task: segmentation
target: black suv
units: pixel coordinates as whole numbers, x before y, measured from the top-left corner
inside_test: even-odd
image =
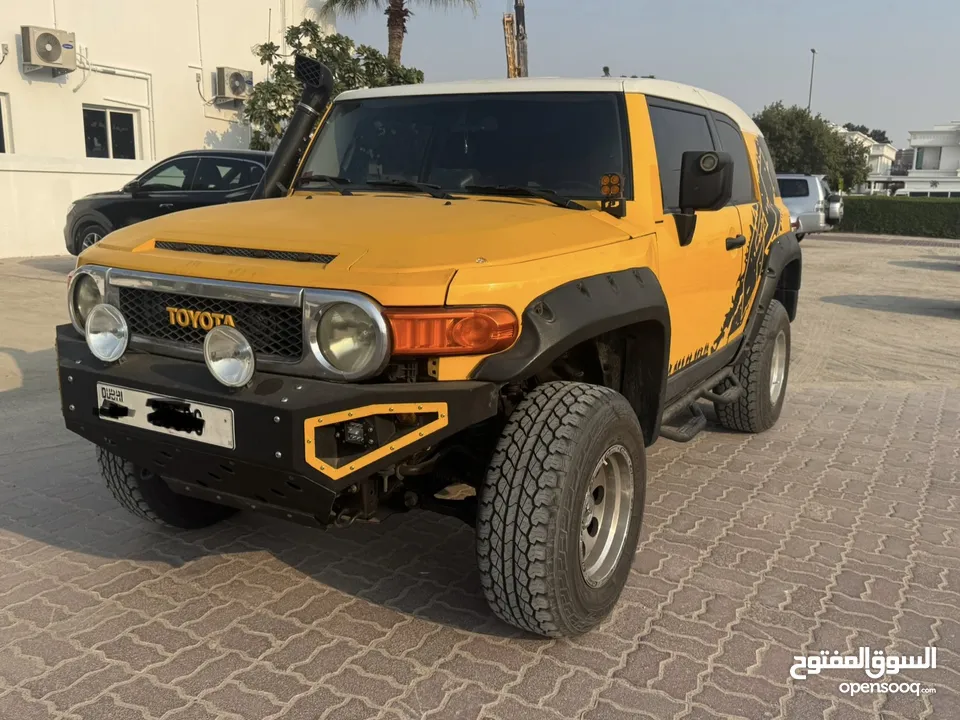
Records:
[[[66,249],[75,256],[116,229],[167,213],[204,206],[249,199],[260,181],[271,157],[271,153],[243,150],[199,150],[179,153],[153,166],[119,190],[88,195],[74,202],[68,210],[64,232]]]

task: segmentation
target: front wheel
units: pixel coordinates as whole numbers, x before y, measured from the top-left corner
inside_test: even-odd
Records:
[[[97,457],[101,472],[111,493],[120,505],[137,517],[168,527],[182,529],[197,529],[207,527],[235,514],[235,509],[207,502],[199,499],[176,494],[159,475],[142,468],[98,446]]]
[[[574,382],[551,382],[534,389],[515,409],[502,433],[480,493],[477,529],[477,556],[484,593],[495,614],[509,624],[548,637],[576,636],[594,628],[608,616],[620,597],[635,555],[642,520],[646,475],[644,438],[635,412],[623,396],[607,388]]]
[[[108,232],[105,228],[96,223],[90,223],[82,227],[75,233],[74,244],[78,255],[89,248],[96,244],[106,236]]]

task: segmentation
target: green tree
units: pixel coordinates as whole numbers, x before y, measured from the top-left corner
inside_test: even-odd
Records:
[[[837,187],[841,179],[845,188],[850,188],[866,181],[869,170],[867,149],[835,131],[821,115],[812,115],[807,109],[797,106],[785,107],[782,102],[776,102],[766,107],[754,116],[754,120],[763,133],[778,171],[782,172],[826,175],[833,187]]]
[[[388,58],[396,63],[400,63],[403,43],[407,30],[407,23],[413,13],[410,9],[411,5],[418,4],[436,8],[465,7],[476,13],[477,0],[322,0],[321,13],[330,18],[338,14],[353,18],[371,10],[383,10],[387,18],[388,44]]]
[[[867,126],[863,125],[857,125],[848,122],[843,125],[844,129],[853,132],[859,132],[865,135],[869,135],[870,130]]]
[[[856,142],[840,137],[835,157],[827,172],[832,187],[850,189],[866,181],[869,174],[868,149]],[[842,185],[839,183],[842,178]]]
[[[289,27],[284,38],[294,54],[301,54],[317,59],[330,69],[334,78],[334,97],[343,91],[363,87],[378,87],[422,83],[424,78],[422,71],[392,62],[376,49],[365,45],[358,46],[348,37],[338,34],[324,35],[318,24],[310,20],[305,20],[298,25]],[[244,106],[244,119],[251,127],[251,149],[267,150],[280,138],[301,94],[302,88],[294,73],[294,68],[290,58],[281,56],[277,44],[268,42],[255,47],[254,51],[261,63],[269,68],[268,78],[255,85]]]
[[[890,143],[890,141],[886,131],[879,129],[870,129],[864,125],[855,125],[852,123],[845,123],[843,127],[847,130],[856,132],[860,132],[879,143]]]

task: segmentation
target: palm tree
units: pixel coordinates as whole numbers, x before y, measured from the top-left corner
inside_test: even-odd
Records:
[[[446,8],[456,6],[466,7],[476,12],[477,0],[323,0],[320,12],[329,16],[336,14],[355,17],[368,10],[383,10],[387,18],[388,40],[388,59],[400,64],[403,41],[406,31],[408,18],[413,14],[408,6],[417,3],[437,8]]]

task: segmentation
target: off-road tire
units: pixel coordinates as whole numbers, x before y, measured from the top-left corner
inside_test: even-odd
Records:
[[[623,396],[605,387],[573,382],[550,382],[535,389],[515,408],[502,432],[480,492],[477,523],[477,557],[484,594],[494,613],[503,621],[536,634],[552,637],[579,635],[597,626],[614,608],[626,582],[635,555],[642,521],[646,475],[644,439],[636,414]],[[596,465],[608,448],[619,444],[627,450],[633,469],[633,501],[627,516],[630,524],[621,555],[609,578],[598,588],[588,586],[580,566],[580,525],[584,497]]]
[[[790,321],[786,310],[778,300],[771,300],[757,336],[742,360],[734,369],[734,376],[745,391],[739,400],[724,404],[715,404],[718,421],[725,428],[746,433],[760,433],[773,427],[779,419],[786,393],[790,364]],[[785,332],[786,350],[786,360],[782,385],[777,402],[772,402],[770,395],[770,377],[774,343],[780,332]],[[728,380],[719,386],[721,392],[734,385]]]
[[[159,475],[145,470],[98,446],[97,457],[101,472],[111,493],[121,506],[136,516],[163,526],[180,529],[197,529],[210,526],[234,514],[237,510],[174,493]]]

